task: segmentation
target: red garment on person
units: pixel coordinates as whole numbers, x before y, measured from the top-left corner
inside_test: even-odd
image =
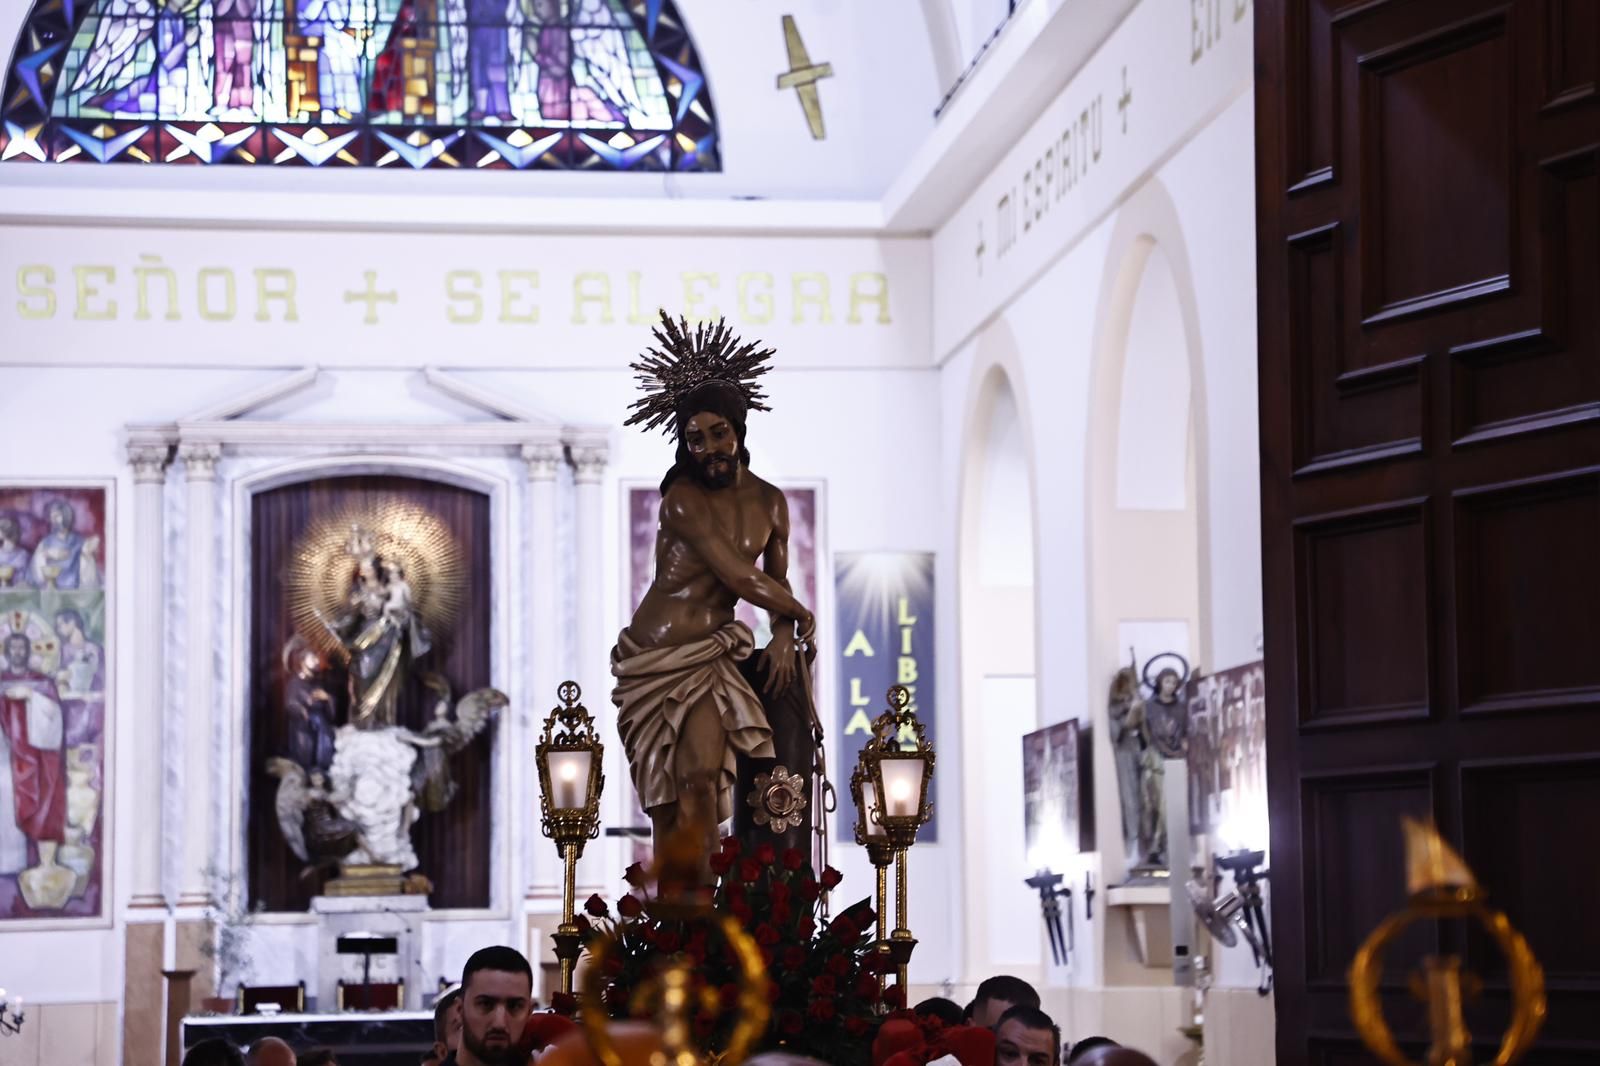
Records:
[[[964,1066],[992,1066],[995,1056],[995,1036],[991,1030],[970,1026],[962,1026],[946,1028],[927,1027],[919,1021],[901,1017],[886,1019],[873,1043],[873,1066],[922,1066],[948,1056],[953,1056]]]
[[[28,699],[9,696],[9,689],[22,685],[44,694],[59,705],[59,696],[54,682],[44,674],[33,670],[0,670],[0,725],[9,746],[17,826],[33,841],[63,842],[66,817],[66,793],[64,785],[64,756],[60,749],[41,749],[32,745],[28,733]]]

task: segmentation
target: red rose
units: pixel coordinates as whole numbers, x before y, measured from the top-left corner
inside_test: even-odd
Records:
[[[770,971],[775,961],[775,949],[771,946],[761,946],[759,950],[763,963],[763,967]]]
[[[596,918],[603,918],[608,916],[609,912],[607,905],[599,894],[594,894],[585,902],[584,909],[586,913]]]
[[[877,999],[879,990],[877,978],[872,974],[864,972],[857,978],[854,991],[857,997],[871,1001]]]
[[[859,1016],[850,1016],[844,1019],[844,1026],[847,1032],[854,1037],[861,1037],[870,1029],[870,1022],[866,1018]]]
[[[638,898],[630,894],[625,894],[618,902],[618,911],[621,916],[628,919],[635,918],[643,912],[643,904]]]
[[[785,1010],[780,1013],[779,1020],[779,1027],[782,1033],[788,1036],[797,1036],[804,1030],[804,1020],[798,1011],[790,1010]]]
[[[848,956],[840,954],[829,959],[826,965],[826,971],[837,979],[842,979],[848,976],[851,968],[851,963]]]
[[[903,1008],[905,1001],[905,991],[897,984],[886,989],[883,998],[885,1004],[889,1006],[891,1010]]]
[[[760,865],[752,859],[745,859],[740,862],[739,874],[741,880],[746,883],[753,883],[760,878],[762,870]]]
[[[765,946],[777,944],[781,938],[776,928],[770,924],[764,922],[755,929],[755,939],[758,944]]]
[[[784,867],[791,871],[798,871],[806,864],[806,855],[798,848],[790,847],[785,850],[781,860]]]
[[[577,914],[574,919],[574,923],[578,929],[581,937],[588,938],[591,934],[593,929],[592,924],[586,916],[582,914]]]
[[[730,905],[746,901],[746,891],[742,885],[735,883],[729,883],[726,888],[724,894],[725,901]]]
[[[808,1013],[812,1018],[820,1022],[827,1022],[832,1020],[836,1014],[835,1002],[831,999],[814,999],[809,1004]]]
[[[831,996],[836,994],[837,988],[835,978],[831,975],[825,973],[814,978],[811,984],[811,990],[814,995],[821,996]]]
[[[782,881],[776,881],[771,885],[770,894],[773,903],[776,904],[788,902],[791,896],[791,890],[788,884]]]
[[[797,930],[802,938],[809,939],[813,937],[816,927],[815,918],[808,913],[797,926]]]
[[[820,879],[821,884],[824,889],[830,890],[836,887],[842,882],[843,876],[838,870],[830,866],[824,869]]]
[[[724,852],[712,856],[709,864],[713,873],[720,878],[725,876],[731,867],[734,857],[730,854]]]
[[[787,970],[797,970],[804,966],[806,957],[805,949],[798,945],[791,944],[785,948],[782,957],[783,967]]]
[[[781,925],[787,924],[792,919],[793,913],[792,909],[786,901],[775,903],[771,911],[771,917],[773,921]]]
[[[765,866],[771,866],[777,861],[775,846],[769,842],[763,842],[757,848],[754,854],[755,860]]]
[[[778,983],[769,979],[767,982],[767,996],[769,1003],[776,1004],[781,997],[781,988]]]
[[[806,877],[800,883],[798,893],[801,900],[807,903],[814,902],[819,896],[819,887],[816,881],[810,877]]]
[[[625,881],[630,885],[637,888],[644,888],[648,882],[648,874],[640,863],[636,862],[628,867],[624,874]]]
[[[846,916],[841,916],[829,925],[829,933],[833,938],[844,944],[851,944],[861,936],[861,930]]]
[[[721,848],[722,853],[736,858],[741,853],[741,846],[737,837],[730,836],[722,839]]]
[[[734,917],[742,924],[747,925],[753,920],[753,913],[749,905],[742,900],[740,900],[730,903],[729,908]]]
[[[557,992],[552,995],[551,1006],[553,1011],[564,1016],[570,1017],[576,1014],[578,1007],[578,1001],[575,995],[562,992]]]

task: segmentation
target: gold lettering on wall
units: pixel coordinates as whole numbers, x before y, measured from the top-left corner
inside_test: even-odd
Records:
[[[459,324],[475,324],[481,322],[483,314],[483,301],[480,292],[482,285],[482,274],[477,270],[458,269],[447,272],[445,279],[446,296],[452,305],[446,308],[447,322]]]
[[[18,300],[16,305],[19,318],[34,320],[52,318],[56,309],[56,296],[52,286],[55,280],[55,270],[46,264],[27,264],[19,267],[17,273]],[[37,277],[41,280],[36,284],[29,281],[30,277]]]
[[[298,322],[296,303],[296,279],[293,271],[285,268],[255,268],[257,306],[255,320],[259,322],[271,321],[268,305],[269,301],[276,300],[283,302],[283,322]]]
[[[682,313],[688,323],[692,325],[708,321],[720,317],[720,313],[715,304],[701,311],[700,303],[708,298],[697,289],[703,283],[714,289],[718,287],[718,274],[713,272],[684,272],[682,276],[683,296],[683,306]]]
[[[152,278],[159,278],[163,283],[166,296],[166,311],[163,317],[171,322],[181,318],[178,301],[178,279],[175,271],[161,263],[158,255],[140,254],[140,265],[133,267],[136,282],[137,302],[135,317],[138,321],[151,319],[149,307],[149,284]]]
[[[1251,0],[1190,0],[1190,65],[1196,64],[1221,41],[1224,31],[1224,6],[1231,8],[1231,23],[1241,23],[1249,12]]]
[[[605,325],[613,324],[613,317],[611,303],[611,284],[609,275],[600,271],[586,271],[573,275],[573,298],[572,323],[579,325],[589,324],[583,307],[587,303],[598,303],[600,312],[599,323]]]
[[[792,318],[793,324],[804,324],[806,320],[806,308],[808,304],[816,306],[819,312],[818,323],[825,325],[832,322],[828,275],[818,272],[794,273],[791,278]]]
[[[739,316],[745,325],[763,325],[772,321],[774,306],[772,294],[773,278],[769,272],[742,272],[738,279]],[[760,291],[753,291],[758,284],[762,287]]]
[[[207,321],[229,321],[234,317],[236,306],[236,287],[233,271],[226,267],[209,267],[200,270],[197,275],[197,298],[200,317]],[[219,278],[223,283],[223,305],[221,311],[212,307],[212,281]]]
[[[650,325],[657,321],[658,315],[646,315],[641,311],[640,300],[641,271],[628,271],[629,299],[629,311],[626,322],[629,326],[641,326]]]
[[[115,299],[107,298],[102,306],[92,306],[92,301],[105,295],[94,283],[93,278],[102,278],[107,285],[115,282],[115,269],[109,266],[91,265],[80,265],[73,268],[76,287],[76,298],[74,318],[80,320],[111,320],[116,317],[117,305]]]
[[[891,323],[888,296],[888,278],[884,272],[854,272],[850,278],[849,309],[846,322],[853,325],[860,324],[863,320],[860,312],[862,304],[873,304],[876,308],[875,322],[884,326]]]
[[[500,289],[500,308],[498,320],[503,323],[522,324],[536,324],[539,320],[539,306],[531,303],[523,310],[520,302],[524,299],[532,300],[532,292],[539,287],[539,272],[535,270],[499,270],[498,274]],[[527,284],[526,290],[519,292],[516,287],[519,282]]]

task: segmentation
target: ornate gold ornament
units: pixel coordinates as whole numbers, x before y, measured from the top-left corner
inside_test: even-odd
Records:
[[[1511,925],[1506,915],[1485,905],[1486,894],[1464,861],[1445,843],[1433,826],[1405,817],[1409,903],[1406,909],[1385,919],[1359,948],[1349,970],[1351,1018],[1368,1049],[1388,1066],[1418,1066],[1401,1052],[1384,1018],[1378,993],[1385,949],[1416,921],[1473,918],[1487,931],[1507,957],[1513,1015],[1492,1066],[1506,1066],[1519,1060],[1532,1046],[1547,1012],[1543,972],[1524,937]],[[1427,1004],[1431,1040],[1426,1066],[1470,1066],[1471,1037],[1465,1025],[1462,1007],[1466,992],[1479,983],[1474,975],[1463,972],[1461,958],[1453,956],[1424,958],[1424,973],[1412,977],[1413,992]]]
[[[582,934],[575,920],[575,867],[587,840],[598,836],[600,800],[604,785],[603,763],[604,751],[592,716],[581,703],[581,687],[570,679],[557,687],[561,705],[550,710],[535,752],[540,785],[541,831],[556,843],[564,861],[563,920],[552,937],[561,969],[562,993],[571,994],[573,973],[582,951]]]
[[[352,587],[363,553],[400,564],[414,602],[411,606],[428,630],[439,637],[451,630],[465,592],[465,566],[459,541],[438,517],[424,508],[394,496],[364,505],[347,505],[314,520],[294,545],[285,576],[286,598],[296,631],[322,653],[344,662],[349,653],[324,623],[349,610]]]
[[[790,772],[786,767],[778,765],[769,773],[757,774],[753,790],[747,798],[747,804],[754,809],[753,820],[759,826],[769,826],[773,833],[780,834],[792,827],[797,828],[806,823],[804,811],[807,806],[805,783],[803,778]]]

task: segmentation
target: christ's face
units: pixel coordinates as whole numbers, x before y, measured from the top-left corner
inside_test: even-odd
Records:
[[[737,477],[739,446],[737,433],[733,426],[724,416],[711,412],[700,412],[689,419],[684,428],[684,443],[694,463],[698,480],[707,488],[718,489],[729,487]]]
[[[14,635],[6,640],[5,651],[7,665],[13,670],[21,671],[26,669],[30,650],[30,641],[23,635]]]

